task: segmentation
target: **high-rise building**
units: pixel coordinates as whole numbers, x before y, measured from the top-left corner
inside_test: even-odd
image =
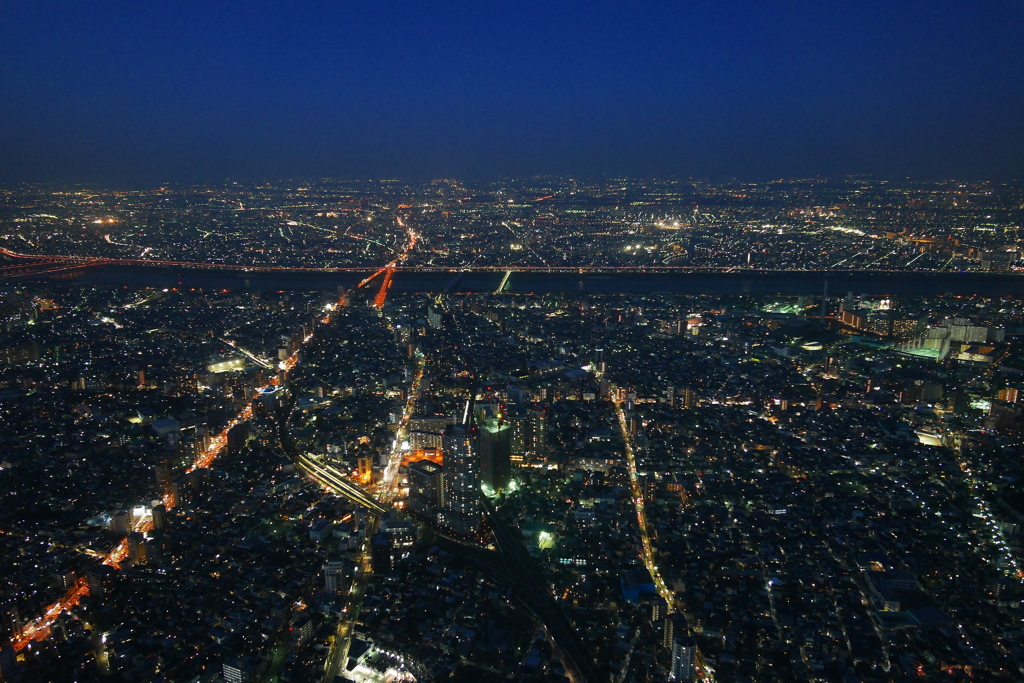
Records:
[[[153,506],[152,510],[153,530],[157,532],[163,531],[166,527],[166,507],[163,503]]]
[[[666,617],[668,608],[667,602],[660,595],[656,595],[650,602],[650,608],[651,620],[653,623],[657,623]]]
[[[521,463],[525,461],[525,456],[527,449],[527,439],[528,423],[527,414],[525,410],[519,406],[511,406],[504,414],[504,418],[511,431],[510,446],[511,462],[516,463]]]
[[[343,561],[340,559],[328,559],[323,566],[326,593],[335,595],[341,592],[343,588]]]
[[[469,535],[474,533],[478,530],[481,520],[479,501],[479,459],[476,452],[474,429],[468,425],[451,425],[445,431],[442,439],[444,459],[444,504],[438,518],[441,524],[458,533]]]
[[[248,422],[243,422],[236,425],[229,430],[227,436],[227,453],[230,455],[235,455],[241,452],[247,447],[253,436],[252,431]]]
[[[102,601],[108,596],[115,586],[118,578],[117,572],[111,567],[107,565],[98,565],[87,572],[86,577],[89,588],[89,594],[95,601]]]
[[[442,314],[440,310],[432,304],[427,307],[427,320],[430,327],[434,329],[442,329]]]
[[[479,451],[481,464],[480,468],[481,482],[494,491],[504,490],[508,485],[511,478],[511,442],[512,430],[510,425],[500,416],[495,418],[488,418],[483,421],[478,432]]]
[[[187,500],[189,480],[188,475],[184,474],[180,474],[172,480],[167,492],[172,507],[180,504]]]
[[[373,572],[379,574],[389,572],[392,568],[391,545],[391,538],[386,534],[382,532],[377,532],[371,539],[371,559]]]
[[[289,629],[293,643],[296,647],[301,648],[311,640],[314,634],[314,623],[307,614],[298,614],[292,617],[292,622]]]
[[[686,634],[687,628],[685,620],[681,614],[671,614],[668,621],[672,624],[671,652],[672,656],[668,680],[686,683],[693,681],[695,676],[697,648],[695,640]]]
[[[128,535],[128,555],[133,565],[138,565],[145,564],[147,560],[146,545],[146,540],[144,535],[139,532],[133,532]]]
[[[22,626],[19,611],[15,599],[12,597],[7,599],[4,603],[0,604],[0,637],[8,637],[20,632]]]
[[[222,666],[222,675],[225,683],[251,683],[259,678],[258,664],[250,657],[228,659]]]
[[[547,408],[541,407],[534,407],[529,409],[528,414],[527,443],[526,451],[529,458],[535,461],[546,461],[547,455],[548,413]]]
[[[171,484],[171,475],[170,466],[168,462],[165,460],[155,465],[155,477],[158,487],[161,492],[165,492]]]
[[[887,313],[873,313],[869,314],[864,324],[864,328],[871,333],[883,337],[891,336],[893,329],[893,318]]]
[[[132,527],[131,513],[126,510],[120,510],[114,514],[111,523],[111,527],[115,534],[119,536],[125,536],[131,531]]]
[[[485,420],[491,418],[496,417],[500,411],[500,404],[492,400],[487,401],[478,401],[473,404],[473,423],[479,425]]]
[[[926,327],[926,319],[915,319],[902,318],[893,320],[892,335],[900,341],[907,341],[919,335]]]
[[[373,464],[372,457],[366,456],[362,456],[357,459],[358,475],[359,482],[365,484],[373,480]]]
[[[673,620],[673,614],[668,614],[664,617],[662,647],[671,651],[673,640],[673,631],[675,623]]]
[[[412,510],[430,517],[443,507],[443,475],[441,466],[429,460],[421,460],[411,464],[408,469],[409,489],[409,505]]]

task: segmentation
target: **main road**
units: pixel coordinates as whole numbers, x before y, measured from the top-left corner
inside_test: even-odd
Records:
[[[342,670],[347,659],[354,627],[360,616],[365,589],[371,570],[371,547],[372,537],[378,531],[380,518],[375,514],[368,519],[351,586],[346,598],[342,619],[336,632],[334,641],[326,659],[322,683],[332,683]],[[375,493],[376,502],[381,510],[393,504],[401,480],[399,475],[405,453],[402,444],[408,435],[408,425],[418,399],[425,365],[425,357],[417,351],[417,367],[396,433],[381,481]],[[378,508],[371,507],[372,512]]]
[[[613,402],[616,411],[625,449],[632,496],[636,511],[642,546],[641,554],[645,565],[652,578],[657,591],[667,604],[670,612],[676,611],[675,594],[668,588],[657,563],[650,535],[643,493],[639,483],[636,459],[632,441],[632,436],[628,427],[622,401],[617,398]],[[713,683],[713,674],[707,667],[699,649],[697,655],[698,672],[702,680],[708,683]]]

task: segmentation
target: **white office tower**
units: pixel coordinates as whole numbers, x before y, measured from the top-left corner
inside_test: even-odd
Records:
[[[669,616],[672,626],[671,650],[672,656],[670,672],[668,680],[688,683],[694,680],[696,668],[696,661],[697,649],[695,640],[686,634],[687,626],[684,618],[678,613]]]

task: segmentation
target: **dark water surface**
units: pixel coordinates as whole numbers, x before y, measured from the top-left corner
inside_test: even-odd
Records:
[[[942,295],[1024,296],[1024,275],[1005,273],[842,271],[767,271],[745,270],[728,272],[614,273],[601,274],[513,272],[504,290],[510,293],[679,294],[821,295],[826,282],[830,296],[844,296],[847,292],[870,295]],[[162,267],[107,265],[38,278],[73,283],[135,287],[274,290],[330,290],[354,287],[371,272],[317,273],[274,271],[243,273],[231,270],[195,269],[174,269]],[[393,278],[391,293],[431,292],[478,293],[496,291],[504,276],[503,272],[423,273],[397,271]],[[379,278],[367,287],[374,292],[379,286]]]

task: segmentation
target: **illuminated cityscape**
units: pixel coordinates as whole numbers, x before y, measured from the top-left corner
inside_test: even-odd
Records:
[[[179,250],[140,241],[150,217],[125,207],[169,192],[133,193],[103,211],[82,212],[84,194],[7,195],[2,388],[4,454],[0,476],[8,496],[2,513],[4,680],[432,680],[793,680],[1018,677],[1024,576],[1019,519],[1024,310],[1020,304],[1016,233],[1020,199],[1012,187],[875,188],[901,208],[927,194],[929,227],[855,222],[856,206],[840,212],[785,206],[788,223],[758,232],[724,208],[623,211],[606,235],[615,249],[579,233],[613,215],[592,196],[542,208],[524,201],[512,222],[532,227],[505,241],[477,238],[466,216],[504,214],[516,182],[486,200],[428,206],[412,187],[371,195],[371,184],[352,184],[348,223],[317,244],[281,242],[273,261],[246,264],[228,231],[186,288],[140,285],[167,265],[144,264],[150,252],[180,263],[203,253],[184,233],[162,237]],[[586,281],[627,264],[752,273],[754,264],[724,262],[758,240],[779,284],[746,294],[646,292],[665,271],[630,269],[630,294],[566,290],[559,269],[534,273],[530,293],[515,290],[530,265],[514,261],[515,247],[565,264],[571,244]],[[970,272],[988,274],[1003,296],[815,291],[789,296],[784,281],[793,265],[767,245],[788,230],[788,244],[856,263],[864,290],[875,291],[872,279],[932,268],[951,289]],[[309,280],[304,288],[270,289],[262,278],[275,267],[322,268],[327,243],[335,244],[347,286]],[[183,225],[192,201],[253,202],[234,188],[178,193],[179,208],[161,208],[165,225]],[[312,223],[264,195],[268,231],[287,236],[288,223]],[[468,292],[456,262],[493,267],[494,291]],[[88,265],[82,259],[128,259],[129,253],[104,251],[135,231],[134,261]],[[577,182],[545,180],[532,191],[568,196],[581,191]],[[304,211],[328,214],[343,201],[320,194]],[[419,268],[443,266],[451,271],[415,290]],[[835,184],[825,184],[805,199],[820,207]],[[867,268],[898,252],[902,268]],[[24,227],[44,212],[53,232]],[[868,182],[842,181],[845,193],[867,192]],[[968,227],[983,211],[994,228]]]
[[[429,183],[321,181],[209,187],[183,186],[131,192],[35,187],[2,193],[0,248],[11,257],[45,256],[96,260],[97,265],[233,266],[240,270],[377,268],[405,250],[408,236],[394,229],[396,220],[406,215],[417,222],[422,242],[401,265],[416,270],[506,269],[551,271],[561,269],[765,269],[769,270],[1008,271],[1019,267],[1024,187],[1003,183],[904,183],[867,179],[810,180],[757,183],[615,179],[597,182],[554,177],[495,183],[433,182]]]
[[[1001,2],[444,2],[37,2],[0,4],[0,683],[998,683],[1024,680],[1024,50],[1024,4]]]

